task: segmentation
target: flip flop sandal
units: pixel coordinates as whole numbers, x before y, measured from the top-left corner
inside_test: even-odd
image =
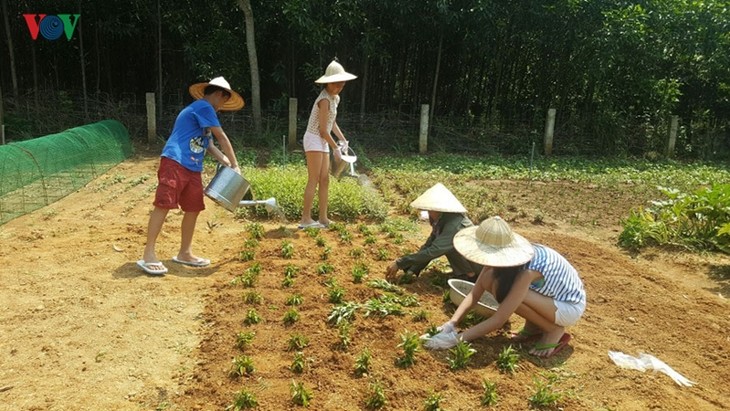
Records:
[[[148,263],[143,260],[137,260],[137,264],[143,271],[149,275],[157,276],[161,276],[167,273],[168,269],[160,262],[152,262]],[[162,268],[155,268],[153,267],[158,266]]]
[[[316,221],[311,223],[305,224],[300,224],[298,225],[298,229],[314,228],[319,229],[325,228],[322,224]]]
[[[568,344],[572,337],[569,333],[564,333],[558,342],[554,344],[535,344],[532,350],[541,350],[554,349],[548,355],[542,356],[531,354],[539,358],[547,359],[552,357],[557,354],[565,348]]]

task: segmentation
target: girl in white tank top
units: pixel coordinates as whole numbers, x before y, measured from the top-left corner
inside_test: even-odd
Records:
[[[329,153],[330,147],[337,159],[341,154],[334,139],[332,133],[345,145],[348,141],[336,123],[337,107],[340,101],[339,95],[347,81],[358,77],[347,72],[337,61],[332,61],[327,68],[325,74],[314,82],[326,85],[313,104],[303,142],[308,172],[308,181],[304,192],[302,217],[299,225],[300,229],[311,227],[316,228],[324,228],[329,226],[330,222],[328,218]],[[314,197],[317,187],[319,212],[317,222],[312,218],[311,214]]]

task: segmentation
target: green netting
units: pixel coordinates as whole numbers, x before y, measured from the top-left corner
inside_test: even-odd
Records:
[[[127,129],[116,120],[105,120],[99,122],[70,129],[63,132],[34,139],[0,146],[0,224],[52,203],[84,186],[90,181],[133,154]]]

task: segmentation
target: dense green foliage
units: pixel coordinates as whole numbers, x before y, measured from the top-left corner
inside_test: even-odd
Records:
[[[299,98],[301,115],[306,115],[316,91],[313,81],[334,56],[360,77],[345,88],[341,113],[393,113],[364,129],[400,148],[400,114],[415,116],[424,102],[434,104],[433,134],[462,139],[465,148],[517,153],[531,141],[540,140],[547,108],[557,108],[556,151],[563,153],[663,153],[670,114],[681,118],[677,150],[682,155],[706,158],[728,148],[727,128],[730,111],[730,8],[727,1],[659,0],[630,1],[602,0],[448,0],[396,1],[252,0],[264,110],[285,111],[290,97]],[[142,101],[142,92],[162,91],[161,108],[171,112],[189,98],[185,90],[190,83],[222,74],[249,100],[251,87],[242,13],[236,0],[197,2],[190,0],[73,0],[37,0],[30,7],[24,2],[7,2],[8,26],[15,58],[15,65],[7,56],[9,39],[1,35],[0,81],[7,103],[9,131],[32,128],[24,109],[34,105],[38,119],[73,116],[80,93],[112,95],[111,101],[91,107],[90,111],[138,110],[129,100]],[[81,13],[78,28],[71,40],[31,40],[22,13]],[[158,55],[162,63],[162,74],[157,69]]]
[[[677,245],[694,249],[716,249],[730,254],[730,184],[716,184],[709,187],[703,187],[691,193],[685,193],[675,189],[661,188],[662,193],[666,196],[666,200],[654,201],[651,207],[634,210],[624,223],[624,229],[619,238],[619,242],[622,246],[635,249],[648,245]]]

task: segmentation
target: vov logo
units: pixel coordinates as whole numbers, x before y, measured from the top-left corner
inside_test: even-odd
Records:
[[[60,14],[56,15],[36,14],[23,14],[32,39],[37,40],[39,32],[46,40],[57,40],[65,33],[67,40],[71,40],[81,14]]]

